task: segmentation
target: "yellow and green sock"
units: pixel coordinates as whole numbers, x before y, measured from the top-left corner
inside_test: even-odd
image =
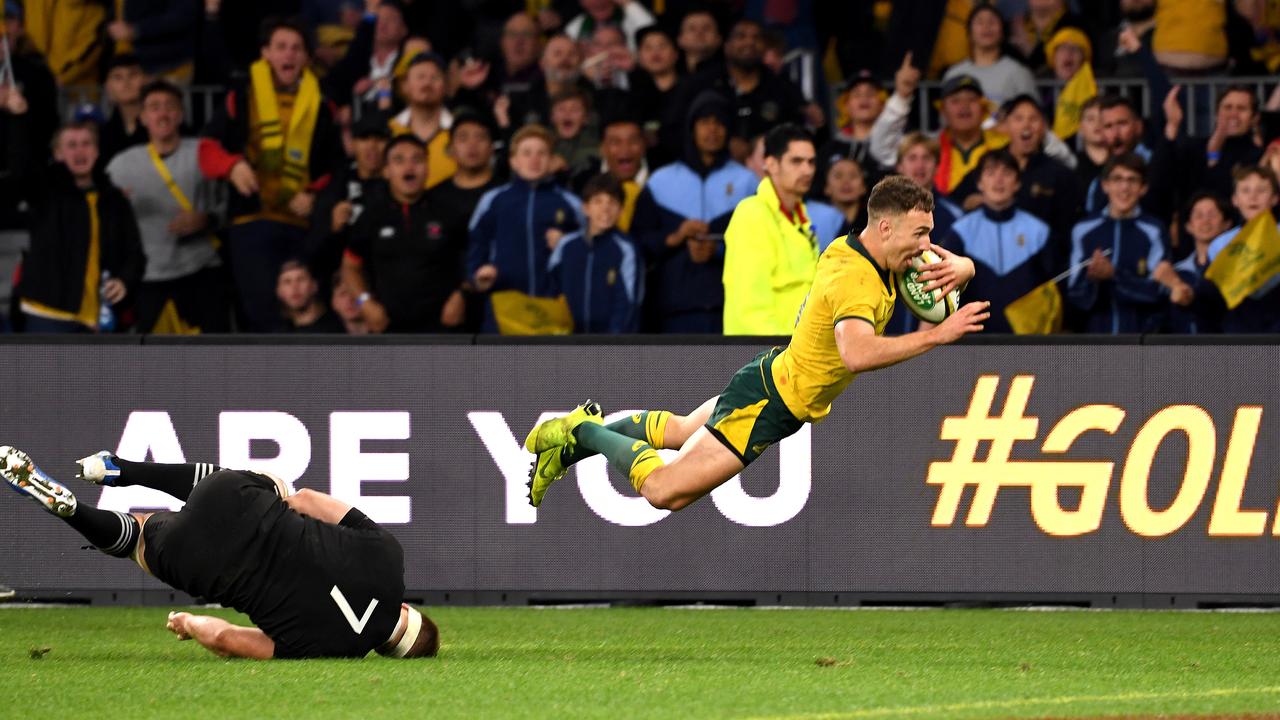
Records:
[[[603,454],[617,471],[628,478],[633,487],[639,492],[650,473],[665,464],[652,445],[642,439],[635,439],[611,429],[613,424],[606,426],[584,423],[575,430],[578,447],[590,451],[582,457],[596,453]]]
[[[650,447],[660,449],[665,448],[665,432],[672,413],[664,410],[650,410],[637,413],[604,426],[605,429],[632,439],[645,441]],[[581,460],[596,454],[597,451],[584,447],[580,442],[571,449],[566,447],[562,452],[561,460],[564,466],[568,467]],[[580,428],[589,423],[584,423]]]

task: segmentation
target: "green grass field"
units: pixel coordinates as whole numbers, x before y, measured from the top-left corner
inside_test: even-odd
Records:
[[[639,718],[730,717],[753,718],[1000,718],[1178,714],[1263,715],[1280,710],[1280,613],[1084,612],[1028,612],[1000,610],[867,610],[427,608],[442,629],[442,652],[438,659],[275,662],[227,661],[208,654],[192,642],[179,642],[164,630],[167,608],[0,609],[0,660],[7,676],[0,690],[0,717],[242,717]]]

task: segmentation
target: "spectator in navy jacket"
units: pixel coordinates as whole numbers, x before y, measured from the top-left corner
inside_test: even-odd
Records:
[[[1280,279],[1279,274],[1273,276],[1241,302],[1237,307],[1223,312],[1221,328],[1223,333],[1280,333]],[[1280,199],[1280,184],[1271,168],[1261,166],[1237,168],[1232,202],[1246,223],[1273,208]],[[1210,266],[1221,252],[1237,237],[1243,224],[1224,233],[1212,241],[1207,252]]]
[[[1006,306],[1052,278],[1052,250],[1049,227],[1042,220],[1014,206],[1020,175],[1018,163],[1006,149],[987,152],[980,161],[978,187],[983,205],[956,221],[943,245],[952,252],[971,257],[979,270],[964,292],[967,298],[991,301],[991,317],[985,324],[986,332],[1009,333],[1012,329],[1004,314]]]
[[[573,317],[575,333],[603,333],[614,334],[636,332],[639,325],[640,303],[643,296],[643,266],[637,249],[628,236],[616,228],[625,197],[621,184],[612,175],[602,174],[587,181],[582,194],[583,208],[587,221],[586,229],[566,235],[551,254],[549,270],[553,290],[565,295]]]
[[[549,170],[554,137],[545,127],[530,124],[515,133],[510,146],[510,165],[514,176],[511,181],[486,193],[481,199],[471,219],[466,269],[476,289],[482,292],[513,289],[534,296],[546,297],[552,294],[547,269],[549,257],[564,235],[584,227],[581,204],[577,198],[554,183]],[[496,327],[491,316],[486,321],[486,329],[495,331]]]
[[[1231,228],[1231,208],[1223,198],[1209,191],[1202,191],[1191,198],[1186,212],[1185,236],[1192,240],[1193,248],[1190,254],[1172,266],[1172,270],[1187,290],[1178,291],[1176,284],[1172,293],[1167,328],[1170,332],[1182,334],[1206,334],[1220,331],[1222,304],[1221,297],[1204,275],[1209,263],[1209,249],[1212,241]]]
[[[1070,301],[1086,313],[1086,331],[1094,333],[1137,333],[1154,331],[1162,324],[1166,289],[1152,276],[1166,257],[1167,233],[1164,224],[1142,212],[1139,202],[1147,190],[1145,162],[1133,152],[1112,157],[1103,167],[1099,185],[1108,202],[1100,211],[1076,224],[1072,232],[1071,275],[1069,279]],[[1085,267],[1075,267],[1087,259],[1091,262]]]

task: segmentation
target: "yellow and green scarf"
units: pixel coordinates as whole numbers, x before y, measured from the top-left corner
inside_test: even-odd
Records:
[[[315,76],[308,68],[303,71],[291,113],[287,134],[282,126],[271,68],[264,58],[251,65],[252,99],[255,105],[257,126],[255,130],[260,140],[259,166],[262,171],[280,172],[283,194],[290,198],[306,185],[309,165],[309,152],[321,102],[320,88]]]

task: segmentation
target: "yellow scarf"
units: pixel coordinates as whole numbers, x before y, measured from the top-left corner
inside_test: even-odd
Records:
[[[256,111],[257,129],[260,140],[259,169],[270,171],[280,170],[284,198],[290,198],[305,186],[308,178],[309,152],[321,102],[320,88],[315,75],[308,69],[303,70],[287,131],[281,126],[279,108],[270,66],[264,58],[251,65],[252,100]]]

